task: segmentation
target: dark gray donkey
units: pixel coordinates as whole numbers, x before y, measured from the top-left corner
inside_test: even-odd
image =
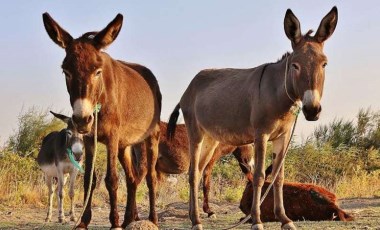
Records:
[[[58,209],[59,213],[58,220],[60,223],[64,222],[63,199],[63,187],[65,184],[67,178],[67,174],[70,174],[70,189],[69,196],[71,200],[70,220],[76,221],[73,204],[74,194],[74,184],[79,169],[70,161],[70,153],[72,159],[76,161],[80,165],[82,164],[83,148],[83,135],[77,132],[72,123],[71,118],[64,115],[53,113],[55,112],[50,111],[55,117],[63,121],[67,124],[67,128],[49,133],[43,140],[37,159],[37,161],[40,167],[45,174],[46,181],[49,191],[49,205],[46,220],[44,221],[48,222],[51,221],[52,212],[53,190],[53,181],[55,177],[58,183],[57,190]]]

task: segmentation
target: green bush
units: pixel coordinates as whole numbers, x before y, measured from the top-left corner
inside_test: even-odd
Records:
[[[62,129],[65,125],[65,124],[51,115],[48,110],[42,110],[35,107],[31,107],[25,112],[21,112],[18,118],[18,127],[14,134],[9,137],[7,144],[7,148],[19,155],[24,156],[30,156],[36,157],[42,140],[46,135],[52,131],[56,131]]]

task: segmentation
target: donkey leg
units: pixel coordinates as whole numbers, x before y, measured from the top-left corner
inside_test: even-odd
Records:
[[[189,139],[190,147],[190,166],[189,173],[190,195],[190,200],[189,215],[190,219],[192,222],[192,229],[195,230],[199,230],[203,229],[199,216],[198,199],[198,190],[200,173],[199,170],[199,159],[202,146],[202,141],[195,143],[191,143],[194,141],[190,140]]]
[[[252,222],[253,223],[251,229],[259,230],[264,229],[260,217],[260,202],[262,187],[264,183],[265,179],[265,157],[267,145],[268,138],[264,135],[255,138],[255,166],[253,176],[253,195],[251,212]]]
[[[136,194],[137,186],[141,180],[138,180],[136,174],[140,175],[141,172],[137,173],[134,169],[131,157],[131,147],[127,147],[126,149],[119,149],[119,156],[118,154],[119,161],[123,168],[125,173],[126,178],[127,192],[127,200],[123,224],[122,222],[122,227],[124,228],[130,224],[132,222],[139,219],[138,216],[136,204]],[[137,145],[140,146],[140,144]]]
[[[124,228],[130,224],[131,222],[139,220],[137,209],[136,198],[137,185],[136,181],[127,180],[127,188],[128,192],[127,197],[127,204],[124,217],[124,222],[123,220],[122,227]]]
[[[236,148],[233,152],[233,154],[238,162],[242,172],[246,175],[247,180],[253,183],[253,173],[252,175],[254,168],[254,156],[253,145],[243,145],[245,146],[240,146]]]
[[[92,212],[91,207],[93,190],[95,189],[96,185],[97,177],[94,169],[92,184],[91,185],[91,189],[89,190],[90,186],[90,182],[91,172],[92,167],[95,167],[95,165],[92,165],[93,156],[94,152],[94,141],[93,137],[86,136],[84,137],[85,149],[85,164],[84,185],[84,200],[83,198],[84,202],[89,191],[90,192],[89,196],[89,200],[82,216],[80,224],[75,228],[78,229],[86,229],[90,222],[92,217]]]
[[[69,190],[70,204],[70,220],[75,222],[76,220],[75,214],[74,211],[74,189],[75,181],[78,171],[79,170],[74,169],[70,174]]]
[[[286,216],[284,207],[283,202],[283,193],[284,171],[284,165],[280,165],[285,153],[285,149],[287,144],[289,140],[289,135],[285,135],[278,139],[273,141],[273,151],[276,156],[273,161],[273,165],[272,176],[274,176],[279,167],[281,167],[278,175],[274,182],[273,188],[274,198],[274,212],[276,219],[280,220],[282,224],[282,229],[296,229],[292,221]]]
[[[53,187],[53,177],[45,175],[47,185],[48,189],[48,207],[47,216],[45,220],[46,222],[50,222],[51,220],[52,214],[53,198],[54,194]]]
[[[213,168],[214,163],[211,164],[213,165],[209,164],[207,165],[204,172],[203,177],[203,197],[204,195],[203,202],[203,211],[208,214],[208,218],[209,217],[215,218],[216,216],[214,212],[212,211],[211,210],[209,206],[209,196],[211,180],[212,166]]]
[[[117,166],[118,148],[118,143],[119,139],[117,135],[115,136],[111,136],[108,141],[107,148],[107,171],[105,179],[105,184],[109,194],[110,202],[110,211],[109,218],[111,225],[111,229],[121,229],[121,226],[119,224],[119,217],[117,205],[117,197],[118,183]]]
[[[58,221],[59,223],[63,223],[65,220],[65,218],[63,206],[64,200],[63,202],[64,197],[63,190],[66,179],[64,175],[62,169],[61,171],[59,164],[58,167],[58,186],[57,190],[58,212]]]
[[[201,169],[201,174],[203,174],[203,193],[204,197],[203,204],[203,211],[208,214],[208,217],[216,218],[216,216],[214,212],[210,210],[209,203],[209,196],[211,177],[212,170],[215,163],[216,159],[211,159],[218,144],[219,143],[209,138],[205,137],[203,144],[204,147],[202,148],[201,157],[199,164],[199,168]]]
[[[150,204],[149,219],[151,221],[156,225],[158,225],[158,219],[155,207],[156,202],[157,180],[156,166],[158,155],[158,147],[159,143],[160,131],[159,125],[157,125],[154,131],[151,136],[147,138],[145,142],[146,144],[147,162],[147,166],[148,170],[146,179],[149,190],[149,198]]]

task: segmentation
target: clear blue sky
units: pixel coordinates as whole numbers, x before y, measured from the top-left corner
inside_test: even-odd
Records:
[[[52,42],[46,33],[42,21],[42,13],[49,12],[54,19],[75,38],[85,32],[103,29],[119,12],[124,15],[123,27],[116,41],[106,50],[112,57],[142,64],[150,68],[158,79],[163,97],[163,106],[162,119],[166,120],[194,75],[202,69],[227,67],[248,68],[276,60],[285,52],[291,50],[290,41],[286,38],[283,28],[283,18],[287,8],[291,8],[301,22],[301,28],[304,33],[309,29],[316,30],[322,17],[335,5],[339,8],[339,19],[336,31],[325,45],[325,53],[330,60],[326,72],[325,90],[322,100],[323,111],[319,122],[308,122],[302,117],[296,132],[299,138],[306,138],[318,124],[326,124],[336,117],[353,119],[360,108],[371,107],[377,111],[380,107],[380,78],[379,74],[380,48],[380,1],[305,1],[301,0],[287,1],[216,0],[200,1],[180,1],[176,0],[144,1],[30,1],[2,1],[0,27],[1,31],[0,42],[0,103],[2,107],[0,118],[0,143],[4,142],[17,127],[17,117],[23,108],[34,106],[45,108],[51,107],[56,111],[63,111],[68,115],[72,114],[68,95],[60,66],[64,56],[64,51]]]

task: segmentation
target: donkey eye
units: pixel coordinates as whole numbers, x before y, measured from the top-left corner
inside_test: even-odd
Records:
[[[294,63],[292,63],[292,67],[296,70],[299,70],[300,68],[298,64]]]
[[[63,69],[63,73],[68,81],[69,80],[71,79],[71,75],[68,71],[64,70]]]
[[[67,136],[70,137],[72,136],[72,131],[67,130],[66,133]]]
[[[327,63],[324,63],[322,66],[324,69],[327,65]]]
[[[95,76],[96,77],[101,77],[102,75],[102,69],[98,69],[97,71],[96,69]]]

